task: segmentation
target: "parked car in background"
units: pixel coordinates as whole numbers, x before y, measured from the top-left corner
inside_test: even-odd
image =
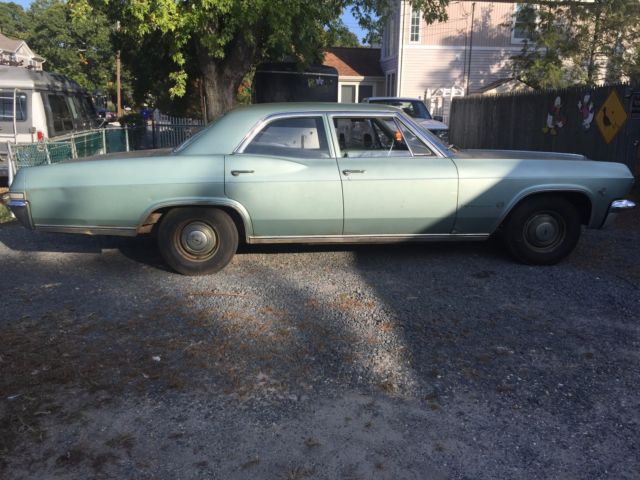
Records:
[[[619,211],[636,206],[625,198],[634,182],[630,170],[623,164],[591,161],[579,155],[532,152],[476,151],[461,152],[452,150],[399,109],[380,104],[284,103],[252,105],[231,111],[173,151],[118,154],[20,170],[10,188],[8,205],[23,225],[40,231],[133,236],[156,231],[161,255],[174,270],[186,274],[203,274],[218,271],[231,260],[241,239],[250,244],[281,243],[372,243],[456,240],[483,240],[500,230],[514,258],[529,264],[553,264],[565,258],[576,246],[583,226],[600,229]]]
[[[448,126],[441,121],[434,119],[431,115],[425,104],[419,99],[399,97],[372,97],[362,100],[366,103],[391,105],[402,110],[414,119],[418,125],[425,129],[430,131],[440,138],[444,143],[448,144],[448,137],[449,131]]]
[[[0,176],[7,176],[7,164],[8,144],[32,143],[46,139],[92,128],[97,127],[97,116],[90,96],[75,82],[62,75],[18,67],[0,66]]]

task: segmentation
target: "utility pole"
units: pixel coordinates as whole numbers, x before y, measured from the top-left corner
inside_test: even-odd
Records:
[[[469,37],[468,62],[467,69],[466,89],[465,95],[469,95],[470,80],[471,72],[471,65],[473,45],[474,19],[475,21],[475,7],[476,3],[474,1],[472,4],[471,17],[471,21]]]
[[[116,54],[116,87],[117,93],[116,91],[117,103],[117,114],[118,120],[122,115],[121,89],[121,52],[119,49]],[[120,23],[118,20],[116,23],[116,30],[119,31],[120,27]]]

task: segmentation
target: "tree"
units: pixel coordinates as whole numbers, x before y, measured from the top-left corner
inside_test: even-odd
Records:
[[[325,30],[325,35],[324,44],[328,47],[358,47],[360,44],[358,37],[352,32],[348,28],[340,18],[329,22]]]
[[[632,75],[634,71],[634,53],[640,48],[640,8],[638,3],[627,0],[596,0],[592,3],[573,2],[567,3],[553,3],[523,6],[516,15],[519,27],[528,32],[529,40],[524,43],[521,53],[514,57],[514,68],[517,77],[534,87],[541,88],[563,87],[574,84],[594,85],[603,81],[618,81],[624,76]]]
[[[27,15],[22,6],[12,2],[7,3],[0,3],[0,32],[6,36],[18,39],[23,39],[26,37],[28,21]]]
[[[168,51],[158,52],[155,47],[143,54],[171,58],[172,70],[167,77],[173,82],[169,94],[180,97],[186,93],[191,66],[196,65],[197,75],[203,80],[209,119],[216,118],[235,105],[237,91],[247,72],[257,63],[266,59],[276,60],[291,56],[302,63],[318,61],[326,44],[326,27],[337,20],[345,7],[350,4],[363,25],[376,25],[385,18],[391,8],[388,0],[251,0],[194,0],[177,2],[173,0],[138,0],[134,2],[124,2],[117,0],[71,0],[77,18],[92,16],[97,11],[103,10],[112,21],[121,21],[120,39],[135,49],[150,45],[146,41],[151,37],[159,35],[164,40],[157,45],[167,47]],[[424,8],[424,17],[430,19],[443,14],[447,0],[413,0],[413,4]]]
[[[113,78],[115,52],[110,39],[111,31],[107,17],[99,11],[90,16],[82,17],[72,16],[69,4],[62,0],[38,0],[31,4],[28,14],[30,28],[26,40],[32,49],[47,60],[46,69],[63,74],[71,78],[89,90],[104,89]]]

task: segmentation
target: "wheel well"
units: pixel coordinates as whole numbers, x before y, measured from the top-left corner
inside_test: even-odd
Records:
[[[246,232],[244,222],[240,214],[236,210],[231,207],[211,205],[178,205],[159,208],[150,213],[138,229],[138,233],[155,233],[161,220],[165,213],[175,208],[215,208],[223,211],[229,215],[233,221],[238,232],[240,242],[244,243],[246,240]]]
[[[567,191],[546,191],[531,194],[523,198],[516,204],[513,207],[505,219],[505,221],[508,219],[512,212],[517,206],[530,199],[536,197],[559,197],[564,199],[574,205],[579,212],[581,224],[588,225],[591,219],[592,207],[591,201],[587,195],[581,192]]]

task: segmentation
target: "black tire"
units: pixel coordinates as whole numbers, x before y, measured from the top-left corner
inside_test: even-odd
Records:
[[[205,275],[219,271],[229,263],[238,248],[238,231],[233,221],[228,214],[221,210],[213,208],[176,208],[171,210],[162,217],[158,232],[158,242],[160,253],[168,265],[176,271],[185,275]]]
[[[549,195],[530,198],[517,205],[510,214],[504,226],[504,239],[512,255],[521,262],[534,265],[553,265],[568,256],[574,249],[578,242],[581,231],[581,219],[580,214],[576,207],[562,197]]]

